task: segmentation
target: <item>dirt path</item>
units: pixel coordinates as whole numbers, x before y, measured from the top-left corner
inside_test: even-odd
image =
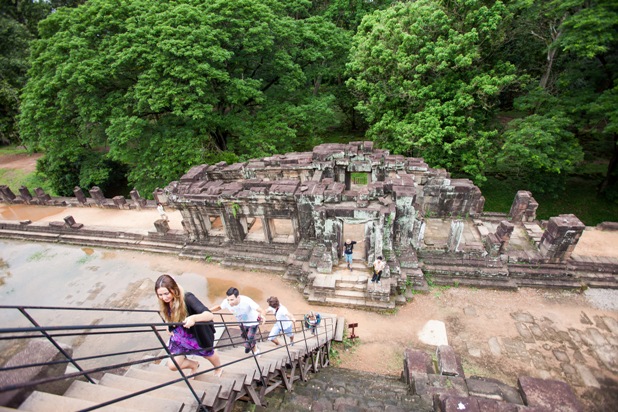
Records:
[[[15,169],[22,170],[26,172],[34,172],[36,169],[36,161],[44,155],[36,153],[31,155],[24,154],[0,155],[0,168],[7,169]]]

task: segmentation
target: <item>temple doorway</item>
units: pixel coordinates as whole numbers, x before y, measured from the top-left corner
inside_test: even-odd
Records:
[[[366,263],[367,257],[367,250],[368,244],[365,235],[365,229],[366,223],[349,223],[343,222],[343,235],[340,243],[341,247],[341,252],[343,255],[343,244],[347,238],[357,242],[353,250],[353,259],[356,261],[361,261]]]

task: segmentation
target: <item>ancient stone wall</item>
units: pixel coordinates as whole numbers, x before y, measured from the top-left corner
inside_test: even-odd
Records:
[[[222,219],[225,230],[225,238],[233,242],[247,241],[248,221],[258,218],[262,220],[262,227],[277,229],[273,219],[289,220],[293,229],[292,237],[295,243],[308,239],[324,244],[334,260],[340,256],[344,224],[365,224],[368,248],[366,256],[368,262],[380,255],[389,255],[397,245],[419,245],[425,215],[437,217],[478,216],[483,211],[484,200],[479,189],[466,179],[450,179],[447,171],[431,169],[422,159],[389,154],[386,150],[374,149],[372,142],[354,142],[349,144],[326,144],[318,146],[311,152],[285,154],[229,165],[224,163],[195,166],[177,182],[172,182],[165,190],[168,200],[182,211],[187,231],[193,241],[208,240],[211,236],[207,220]],[[270,243],[276,241],[265,231],[265,240]]]

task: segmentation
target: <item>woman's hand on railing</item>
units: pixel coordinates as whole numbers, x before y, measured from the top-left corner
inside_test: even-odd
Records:
[[[195,325],[195,319],[193,315],[186,317],[185,320],[183,322],[183,326],[186,328],[190,328]]]

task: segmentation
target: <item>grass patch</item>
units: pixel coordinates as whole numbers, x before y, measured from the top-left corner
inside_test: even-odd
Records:
[[[0,180],[1,184],[7,185],[16,195],[19,194],[19,188],[23,186],[27,187],[30,191],[32,195],[35,188],[41,187],[45,192],[51,196],[57,196],[57,195],[50,186],[46,178],[42,175],[36,172],[26,172],[22,170],[12,169],[0,169]]]
[[[19,146],[12,145],[8,146],[4,146],[0,147],[0,156],[5,155],[26,154],[28,154],[28,152],[23,146]]]
[[[34,253],[30,256],[27,259],[28,262],[33,262],[40,261],[53,258],[57,254],[50,254],[48,249],[43,249],[45,250],[38,251]]]
[[[77,264],[82,265],[87,263],[95,259],[95,256],[91,255],[84,255],[77,260]]]
[[[34,189],[40,187],[48,194],[51,196],[58,196],[52,189],[47,179],[43,174],[36,172],[28,172],[23,170],[2,168],[0,164],[0,184],[7,185],[15,194],[19,194],[19,188],[23,186],[27,187],[31,192],[33,194]],[[0,157],[4,156],[19,155],[27,155],[30,153],[22,146],[4,146],[0,147]]]
[[[562,214],[575,214],[586,226],[594,226],[605,221],[618,221],[618,205],[596,195],[597,181],[583,179],[577,177],[573,177],[568,180],[566,190],[556,197],[546,194],[531,194],[539,204],[536,218],[544,220]],[[482,188],[482,193],[486,200],[484,210],[488,212],[497,212],[508,213],[518,190],[527,190],[519,186],[515,187],[511,182],[499,180],[493,177],[489,177],[487,182]]]

